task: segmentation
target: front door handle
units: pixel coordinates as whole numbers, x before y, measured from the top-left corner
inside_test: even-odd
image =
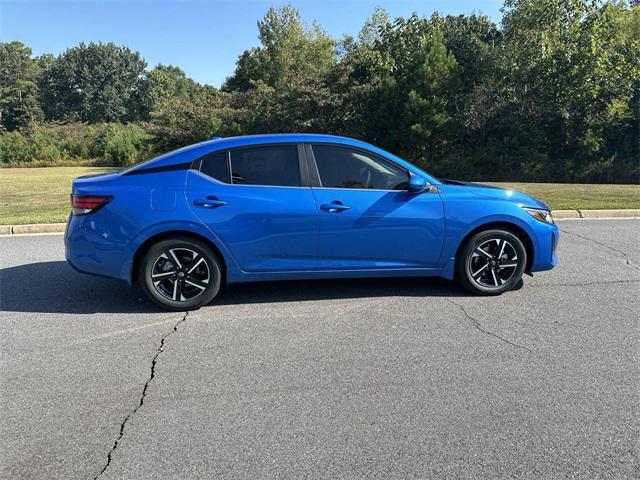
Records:
[[[227,205],[227,202],[218,199],[214,196],[207,196],[206,199],[197,199],[193,202],[195,206],[199,206],[205,208],[215,208]]]
[[[330,213],[337,213],[343,211],[348,210],[352,207],[342,204],[341,202],[337,201],[334,201],[328,204],[321,204],[320,208],[323,210],[327,211]]]

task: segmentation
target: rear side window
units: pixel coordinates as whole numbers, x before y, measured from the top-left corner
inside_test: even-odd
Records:
[[[407,190],[409,175],[407,171],[396,164],[364,151],[347,147],[328,145],[313,145],[313,151],[321,181],[322,187],[329,188],[398,190]]]
[[[220,152],[213,152],[206,155],[201,158],[201,163],[200,170],[203,174],[225,183],[230,183],[230,179],[229,164],[226,151]]]
[[[231,151],[231,161],[232,183],[236,184],[253,185],[294,186],[301,186],[300,171],[297,149],[297,145],[279,145],[271,146],[245,148]]]

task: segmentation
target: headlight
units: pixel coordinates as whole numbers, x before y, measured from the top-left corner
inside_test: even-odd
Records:
[[[554,224],[554,221],[551,214],[550,210],[543,209],[523,207],[525,211],[530,214],[534,218],[545,223]]]

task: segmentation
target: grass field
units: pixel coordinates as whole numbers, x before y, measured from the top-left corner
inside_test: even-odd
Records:
[[[0,169],[0,225],[65,222],[69,212],[69,197],[72,179],[78,176],[110,170],[104,167],[52,167],[50,168],[20,168]],[[640,208],[640,185],[597,185],[563,184],[509,183],[491,183],[494,185],[527,193],[537,197],[555,209],[599,209]]]
[[[640,185],[624,185],[574,184],[536,183],[502,183],[496,182],[490,184],[496,186],[528,194],[541,200],[555,210],[568,209],[617,209],[640,208]]]
[[[0,225],[14,225],[21,224],[66,222],[70,208],[71,180],[77,176],[103,172],[110,169],[103,167],[50,167],[48,168],[6,168],[0,169]]]

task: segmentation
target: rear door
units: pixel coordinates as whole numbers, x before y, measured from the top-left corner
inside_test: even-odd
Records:
[[[410,172],[389,160],[362,149],[342,145],[318,144],[306,148],[311,158],[311,171],[319,177],[319,186],[313,188],[319,215],[318,261],[321,269],[367,269],[432,268],[438,266],[444,235],[444,215],[443,204],[437,191],[413,193],[407,191]]]
[[[194,213],[229,249],[242,270],[251,272],[308,270],[317,268],[316,252],[318,215],[315,207],[313,195],[306,179],[306,164],[302,163],[298,145],[292,144],[275,144],[271,145],[259,145],[211,153],[201,158],[198,171],[191,171],[187,186],[187,198]]]

